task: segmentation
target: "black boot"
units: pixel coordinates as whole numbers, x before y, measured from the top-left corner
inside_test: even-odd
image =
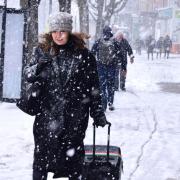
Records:
[[[114,111],[115,109],[114,105],[112,103],[108,103],[109,107],[110,112],[111,111]]]
[[[122,91],[126,91],[125,85],[126,77],[122,76],[120,79],[120,87]]]
[[[121,88],[122,91],[126,91],[126,89],[123,85]]]
[[[120,88],[122,91],[126,91],[125,84],[126,80],[126,76],[127,70],[122,70],[120,74]]]

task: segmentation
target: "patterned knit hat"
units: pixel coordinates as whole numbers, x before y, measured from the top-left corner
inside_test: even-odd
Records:
[[[105,26],[103,29],[103,36],[109,38],[113,37],[112,29],[108,26]]]
[[[64,31],[71,32],[72,30],[72,15],[66,12],[58,12],[60,13],[52,14],[50,16],[48,22],[48,32],[59,31]]]

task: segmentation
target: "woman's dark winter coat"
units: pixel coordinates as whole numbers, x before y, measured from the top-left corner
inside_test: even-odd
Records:
[[[90,114],[96,124],[100,123],[106,119],[101,105],[101,98],[99,90],[99,83],[95,57],[86,49],[76,49],[68,44],[69,45],[61,46],[58,56],[51,56],[51,53],[46,53],[39,47],[35,48],[33,56],[29,65],[24,70],[27,81],[31,82],[38,81],[41,83],[41,98],[42,102],[41,107],[41,112],[36,116],[33,129],[35,144],[33,168],[39,170],[57,172],[63,175],[66,173],[70,174],[76,172],[81,171],[82,164],[84,157],[84,146],[83,141],[88,124],[89,114]],[[47,54],[50,59],[51,57],[51,62],[46,64],[39,73],[38,66],[39,61],[47,58]]]

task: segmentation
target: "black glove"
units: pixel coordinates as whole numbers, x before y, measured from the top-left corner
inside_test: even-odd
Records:
[[[134,56],[133,56],[130,58],[130,62],[131,64],[134,63]]]
[[[94,125],[97,127],[99,126],[103,127],[110,122],[107,121],[105,116],[103,116],[101,117],[96,119],[95,117],[94,121]]]
[[[44,56],[40,57],[39,61],[38,61],[36,73],[39,74],[47,65],[48,64],[52,62],[52,58],[48,53],[44,53]]]

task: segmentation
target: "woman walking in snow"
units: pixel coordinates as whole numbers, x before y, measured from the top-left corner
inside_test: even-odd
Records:
[[[69,14],[64,12],[60,12],[49,17],[49,32],[43,35],[43,40],[34,50],[34,52],[29,64],[24,70],[27,81],[31,83],[37,82],[41,85],[41,90],[40,94],[41,98],[41,110],[36,116],[33,129],[35,147],[34,151],[33,174],[33,180],[47,180],[47,176],[48,172],[53,172],[55,177],[68,177],[72,180],[76,180],[80,179],[84,157],[84,145],[83,141],[85,137],[85,132],[88,125],[89,113],[94,121],[95,125],[104,127],[107,123],[105,115],[102,109],[98,75],[96,65],[96,61],[94,57],[85,47],[84,41],[77,36],[72,34],[72,16]]]

